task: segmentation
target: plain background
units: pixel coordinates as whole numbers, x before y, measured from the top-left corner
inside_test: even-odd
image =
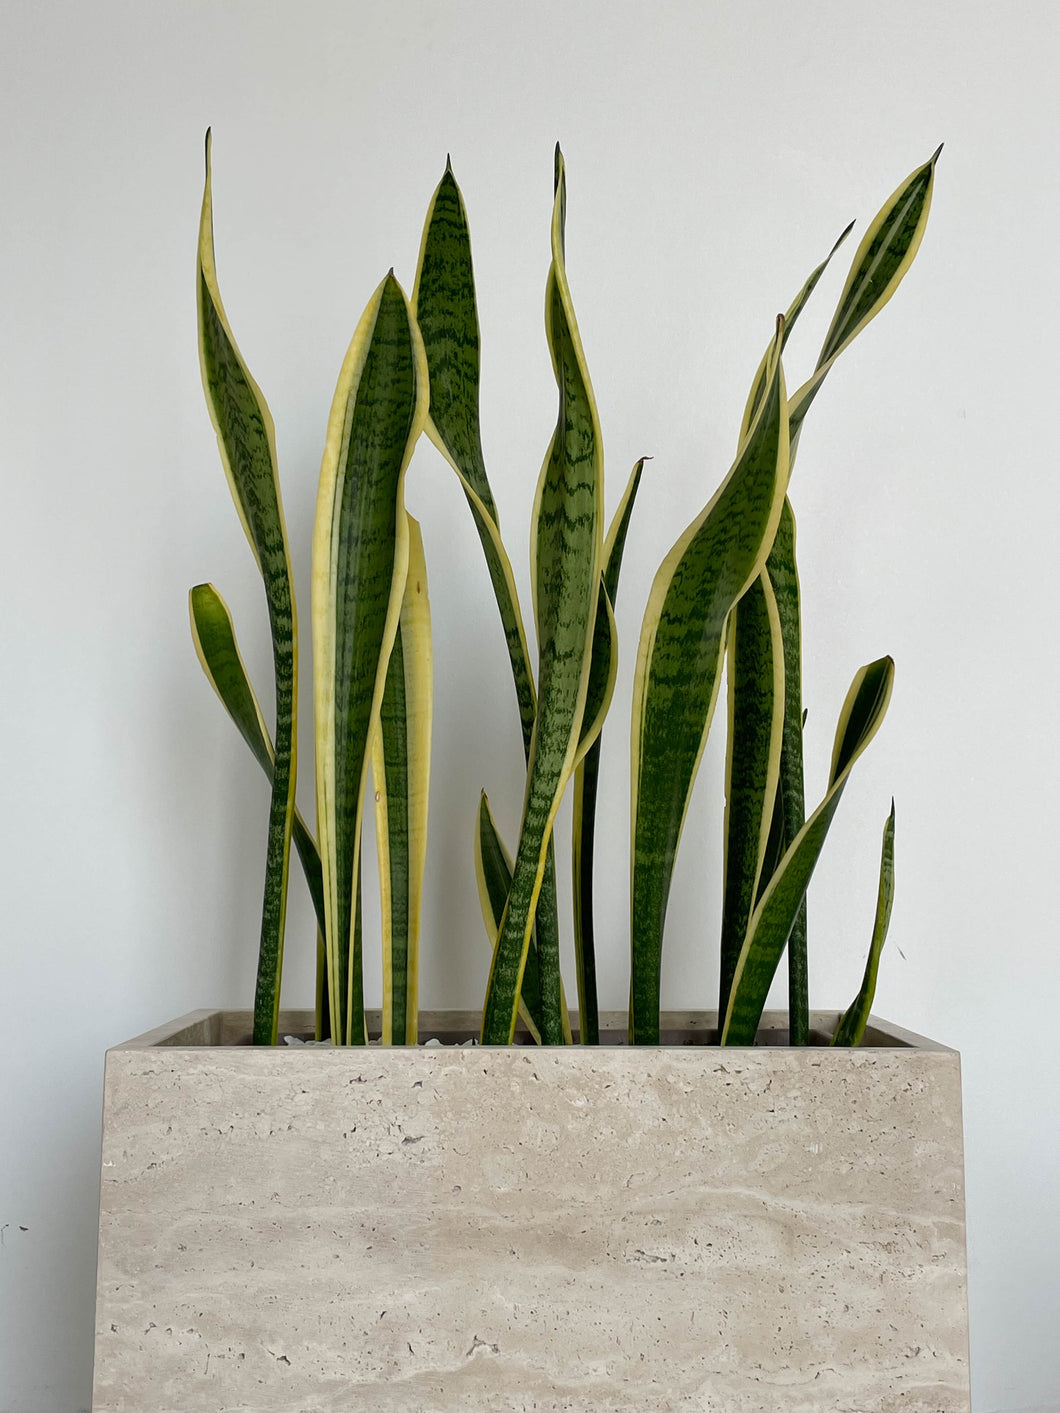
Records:
[[[528,514],[556,403],[541,323],[555,139],[568,158],[568,270],[603,420],[611,511],[635,457],[652,454],[632,528],[618,609],[623,668],[604,747],[597,893],[605,1004],[621,1006],[626,986],[629,690],[642,610],[656,565],[728,469],[746,390],[775,318],[851,216],[863,227],[898,182],[945,140],[928,234],[906,285],[835,370],[806,424],[792,495],[800,529],[810,798],[823,789],[834,722],[854,669],[887,650],[898,661],[891,716],[850,784],[810,897],[813,1003],[841,1007],[856,992],[871,925],[881,824],[896,796],[898,893],[876,1010],[963,1052],[975,1413],[1060,1405],[1057,1065],[1057,735],[1058,283],[1057,74],[1060,26],[1052,3],[635,3],[147,3],[7,3],[0,16],[2,621],[3,1128],[0,1144],[0,1408],[5,1413],[76,1413],[90,1402],[100,1092],[104,1048],[196,1006],[251,1002],[267,800],[264,782],[200,675],[186,627],[187,588],[209,578],[226,594],[263,700],[272,695],[263,598],[223,478],[199,383],[192,288],[204,129],[213,124],[218,265],[227,308],[245,357],[272,405],[308,640],[308,558],[317,468],[334,379],[359,313],[389,265],[410,288],[426,206],[450,152],[470,213],[482,315],[484,449],[526,606]],[[485,787],[513,844],[522,787],[516,713],[498,621],[472,523],[451,473],[427,446],[409,472],[409,506],[423,521],[435,624],[437,695],[424,987],[428,1005],[478,1005],[488,966],[469,846],[479,788]],[[664,972],[668,1004],[714,1004],[724,734],[719,722],[699,779],[675,878]],[[790,385],[808,375],[855,242],[850,242],[790,344]],[[302,883],[292,885],[286,1001],[309,1002],[313,933]],[[304,732],[301,804],[311,814],[311,736]]]

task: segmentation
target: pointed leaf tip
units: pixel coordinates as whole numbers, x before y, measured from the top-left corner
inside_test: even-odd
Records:
[[[932,166],[933,165],[938,162],[937,161],[943,149],[944,143],[940,143],[930,160]]]
[[[453,175],[452,171],[451,156],[447,151],[446,164],[446,174],[451,176]]]

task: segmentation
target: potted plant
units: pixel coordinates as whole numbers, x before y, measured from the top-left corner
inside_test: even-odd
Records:
[[[786,339],[829,260],[816,268],[778,324],[751,385],[732,469],[660,566],[644,614],[633,697],[630,1011],[599,1014],[591,901],[599,740],[613,695],[618,648],[613,606],[642,460],[604,534],[601,429],[565,273],[565,166],[557,148],[545,320],[560,404],[536,495],[530,541],[538,654],[536,673],[483,459],[478,423],[479,331],[466,210],[448,164],[428,212],[411,300],[389,272],[370,299],[340,372],[323,458],[314,537],[312,604],[317,840],[294,808],[298,660],[296,616],[270,414],[227,324],[214,266],[208,145],[197,280],[203,379],[225,469],[267,592],[276,676],[275,740],[269,735],[221,596],[208,584],[191,591],[192,632],[206,674],[272,783],[258,979],[253,1013],[199,1011],[107,1054],[94,1409],[99,1413],[213,1409],[543,1410],[968,1409],[959,1057],[869,1016],[893,895],[894,808],[884,827],[877,911],[863,988],[843,1016],[810,1011],[806,990],[805,892],[850,772],[883,721],[894,676],[889,657],[858,671],[839,717],[827,794],[807,815],[803,787],[800,611],[789,481],[803,420],[835,360],[895,292],[923,237],[938,153],[899,186],[861,241],[814,373],[789,395],[781,362]],[[403,504],[404,471],[423,432],[454,468],[476,524],[503,624],[523,732],[527,779],[519,841],[509,855],[483,794],[475,834],[475,867],[493,960],[482,1015],[417,1012],[418,950],[430,756],[430,621],[422,538]],[[719,1007],[716,1013],[661,1014],[658,978],[675,850],[728,659],[729,725]],[[291,840],[306,874],[319,925],[317,1013],[278,1011]],[[381,1010],[365,1009],[360,850],[370,772],[379,855],[384,985]],[[552,827],[563,791],[573,783],[576,1027],[562,986]],[[764,1012],[769,984],[788,952],[790,1014]],[[283,1030],[331,1043],[279,1048]]]

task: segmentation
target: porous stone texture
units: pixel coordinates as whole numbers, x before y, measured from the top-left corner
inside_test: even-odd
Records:
[[[877,1026],[874,1046],[858,1050],[670,1048],[275,1050],[216,1044],[226,1025],[218,1014],[202,1013],[107,1054],[94,1396],[94,1413],[459,1413],[968,1413],[960,1057],[936,1045],[910,1046]]]

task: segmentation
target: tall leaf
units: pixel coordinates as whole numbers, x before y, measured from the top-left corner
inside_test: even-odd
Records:
[[[875,992],[880,958],[889,927],[894,895],[894,837],[895,815],[893,799],[890,814],[884,825],[877,904],[870,949],[861,988],[855,1000],[841,1018],[831,1042],[832,1046],[856,1046],[861,1044],[870,1015]]]
[[[782,744],[776,802],[781,852],[797,836],[805,821],[802,688],[801,683],[801,605],[796,560],[796,526],[790,503],[786,498],[775,540],[765,569],[777,606],[783,652],[785,691]],[[788,968],[789,1044],[804,1045],[809,1043],[808,961],[807,952],[807,906],[804,898],[796,916],[787,944]],[[779,857],[762,873],[759,890],[766,886],[779,861]]]
[[[888,656],[861,669],[854,679],[841,712],[834,745],[829,787],[824,799],[788,847],[781,862],[755,908],[736,968],[721,1034],[722,1045],[753,1045],[769,988],[822,849],[851,770],[879,728],[889,703],[893,686],[894,664]]]
[[[557,424],[538,484],[531,548],[536,623],[539,648],[538,705],[530,753],[522,823],[511,888],[494,955],[483,1015],[483,1043],[509,1043],[514,1033],[520,988],[546,865],[553,824],[562,793],[574,767],[587,694],[602,555],[601,515],[603,464],[599,422],[571,300],[564,259],[565,172],[562,156],[557,146],[552,234],[552,263],[546,289],[546,329],[559,395]],[[538,929],[538,951],[542,998],[542,1036],[552,1044],[564,1031],[558,948]]]
[[[572,855],[574,938],[578,984],[581,1044],[599,1044],[599,1014],[596,979],[593,886],[596,806],[601,744],[599,732],[575,769],[573,795]],[[640,458],[635,464],[606,537],[603,552],[604,567],[602,572],[585,720],[598,720],[602,730],[602,713],[595,706],[596,695],[603,701],[604,693],[594,689],[594,683],[609,678],[613,690],[617,660],[617,637],[613,629],[613,614],[628,529],[646,458]],[[586,733],[583,725],[583,746]]]
[[[784,662],[781,623],[768,574],[759,575],[733,609],[729,635],[728,702],[729,706],[724,839],[724,883],[720,957],[719,1014],[724,1014],[735,968],[759,887],[777,792],[784,725]]]
[[[517,698],[525,759],[529,762],[536,710],[536,697],[526,636],[511,565],[501,537],[499,521],[483,458],[479,417],[480,339],[469,226],[462,196],[449,162],[428,209],[423,232],[412,303],[423,336],[430,377],[430,411],[426,431],[455,472],[465,494],[479,536],[501,619]],[[558,916],[553,846],[550,838],[537,911],[537,928],[548,954],[558,954]]]
[[[398,630],[390,658],[383,695],[379,731],[373,734],[372,768],[375,791],[377,846],[380,880],[383,957],[382,1044],[416,1044],[417,1034],[418,956],[426,850],[432,714],[432,651],[426,566],[419,523],[409,515],[409,563]]]
[[[630,1038],[633,1043],[658,1043],[663,928],[673,868],[685,814],[715,706],[728,621],[732,606],[760,573],[777,527],[788,471],[787,407],[780,356],[783,323],[780,319],[769,361],[766,391],[756,418],[731,470],[706,508],[680,538],[656,573],[642,625],[634,687],[632,723],[632,887]]]
[[[360,846],[370,738],[381,709],[387,669],[398,627],[409,558],[409,528],[403,500],[405,471],[427,415],[428,377],[422,342],[406,299],[392,272],[381,282],[360,320],[342,366],[330,417],[318,493],[312,568],[318,831],[323,872],[333,1036],[348,1043],[365,1043],[355,881],[360,879]]]
[[[296,785],[297,628],[291,566],[279,489],[274,427],[267,404],[240,355],[222,303],[216,273],[212,218],[211,135],[206,133],[206,172],[198,244],[198,334],[203,385],[221,456],[235,504],[264,583],[272,637],[276,704],[276,729],[260,944],[254,1005],[253,1038],[255,1044],[276,1044],[289,865]]]

